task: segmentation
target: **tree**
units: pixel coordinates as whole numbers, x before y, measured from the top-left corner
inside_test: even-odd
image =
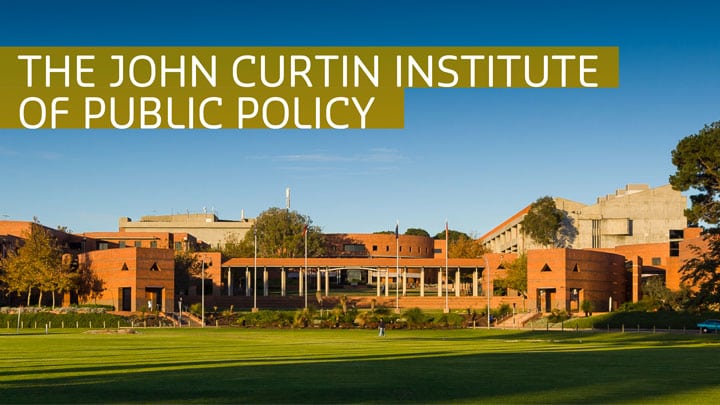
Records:
[[[521,232],[540,244],[547,247],[549,246],[562,247],[569,245],[575,237],[572,236],[574,228],[566,213],[558,209],[553,198],[549,196],[544,196],[532,203],[528,212],[521,222]]]
[[[671,175],[669,180],[674,189],[682,191],[691,189],[697,193],[690,196],[692,204],[690,209],[686,210],[686,215],[690,223],[695,224],[703,223],[713,225],[717,225],[720,221],[720,121],[706,126],[696,134],[683,138],[672,152],[672,162],[677,168],[675,174]]]
[[[691,207],[685,211],[690,224],[705,224],[705,229],[703,233],[705,246],[692,246],[694,257],[686,261],[681,268],[681,281],[695,287],[689,301],[691,305],[701,308],[707,308],[720,305],[720,152],[720,121],[705,126],[697,133],[683,138],[672,152],[672,162],[677,168],[675,174],[671,175],[669,180],[674,189],[681,191],[693,190],[696,194],[690,195]]]
[[[482,256],[486,251],[483,245],[477,240],[467,237],[469,238],[460,238],[455,241],[450,240],[448,252],[448,257],[453,258],[477,258]]]
[[[525,297],[527,294],[527,255],[523,252],[514,260],[510,262],[502,263],[506,270],[506,275],[503,281],[504,287],[513,289],[519,292]]]
[[[420,228],[409,228],[405,231],[404,235],[418,236],[422,236],[429,237],[429,233],[425,230]]]
[[[201,274],[202,270],[201,262],[197,259],[197,255],[190,252],[181,251],[176,253],[174,257],[175,281],[174,288],[177,293],[184,292],[187,296],[191,283],[192,279],[198,278]]]
[[[24,244],[15,251],[11,251],[7,258],[2,260],[3,273],[2,277],[7,287],[8,292],[20,294],[26,292],[29,306],[31,294],[34,288],[39,292],[38,307],[42,301],[43,292],[52,292],[54,297],[54,292],[67,289],[69,285],[68,280],[69,274],[62,269],[62,252],[55,238],[41,225],[33,222],[29,231],[23,233]]]
[[[449,245],[448,250],[448,257],[453,258],[475,258],[480,257],[487,251],[477,239],[463,232],[454,230],[448,230],[447,235]],[[433,238],[437,240],[444,240],[446,237],[445,229],[435,235]]]
[[[463,232],[450,229],[448,231],[448,238],[451,244],[456,241],[460,239],[472,239],[471,236]],[[444,229],[436,234],[433,238],[439,240],[443,240],[447,237]]]
[[[291,211],[274,207],[260,213],[250,231],[246,233],[241,245],[236,250],[237,254],[241,254],[245,257],[252,257],[254,253],[254,242],[255,232],[257,232],[257,253],[259,257],[282,257],[286,258],[303,257],[305,253],[305,239],[303,233],[307,226],[308,256],[319,257],[325,253],[325,239],[318,226],[313,226],[309,217],[301,215],[296,211]]]

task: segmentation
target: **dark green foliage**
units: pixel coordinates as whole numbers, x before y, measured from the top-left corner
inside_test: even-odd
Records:
[[[420,228],[409,228],[405,231],[404,235],[421,236],[430,237],[429,233],[425,230]]]
[[[568,216],[567,212],[558,209],[553,198],[549,196],[544,196],[532,203],[527,213],[521,222],[521,232],[526,235],[530,236],[534,241],[544,246],[559,247],[571,247],[578,233],[572,219]]]
[[[669,180],[674,189],[681,191],[692,190],[695,194],[690,196],[692,207],[685,212],[690,223],[695,224],[704,223],[712,225],[720,223],[720,121],[705,126],[698,133],[683,138],[672,152],[672,162],[677,168],[676,173],[670,176]]]
[[[305,253],[305,239],[303,232],[307,225],[308,257],[323,257],[326,242],[319,227],[313,226],[310,218],[295,211],[272,207],[258,215],[255,223],[249,232],[248,231],[240,242],[235,235],[229,235],[225,242],[226,246],[222,253],[226,257],[253,257],[255,253],[255,236],[257,232],[257,257],[303,257]]]
[[[720,231],[720,121],[706,126],[697,133],[683,138],[672,152],[672,162],[678,170],[669,179],[674,189],[682,191],[692,190],[694,193],[690,197],[692,203],[691,208],[686,210],[686,215],[690,223],[708,225],[704,233],[707,249],[691,246],[695,256],[685,263],[681,269],[683,281],[696,289],[690,298],[689,304],[702,309],[715,307],[720,304]]]
[[[81,328],[101,328],[105,325],[108,328],[117,328],[119,321],[122,328],[130,326],[130,322],[128,319],[118,316],[100,312],[96,313],[78,312],[71,311],[60,314],[44,311],[36,312],[24,312],[20,314],[20,319],[26,329],[33,328],[37,325],[37,329],[44,329],[47,323],[53,329],[60,329],[64,323],[64,328],[75,328],[77,324]],[[6,328],[9,324],[11,329],[15,329],[17,324],[18,318],[17,313],[4,313],[0,315],[0,328]]]
[[[703,309],[707,309],[720,306],[720,234],[707,234],[705,240],[707,243],[707,249],[702,249],[695,246],[690,246],[694,253],[694,257],[685,262],[681,269],[682,274],[681,278],[682,282],[696,287],[689,299],[689,306]]]
[[[414,329],[421,328],[425,327],[429,320],[429,317],[419,308],[410,308],[403,313],[403,318],[404,318],[408,328]]]
[[[450,229],[448,232],[448,238],[451,244],[456,242],[459,240],[471,240],[472,238],[471,236],[463,232],[458,231]],[[446,236],[445,230],[442,230],[433,237],[435,239],[444,240]]]

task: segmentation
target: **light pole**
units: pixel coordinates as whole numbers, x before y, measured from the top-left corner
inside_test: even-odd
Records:
[[[400,279],[399,274],[399,220],[396,223],[396,228],[395,232],[396,236],[396,313],[400,313],[399,306],[399,283]]]
[[[182,297],[183,296],[179,297],[179,327],[182,327]]]
[[[205,279],[204,275],[205,267],[205,258],[206,257],[202,256],[201,269],[201,320],[202,324],[201,327],[204,328],[205,326]]]
[[[253,283],[253,305],[252,312],[258,312],[257,303],[257,230],[254,226],[254,260]]]
[[[202,312],[201,317],[202,327],[205,328],[205,263],[206,265],[205,259],[205,255],[202,256],[201,269],[201,310]],[[212,267],[212,260],[207,264]]]
[[[448,254],[449,246],[449,233],[448,222],[446,218],[446,236],[445,259],[445,305],[444,312],[449,313],[448,289],[449,279],[448,266],[448,262],[449,252]]]
[[[487,299],[487,328],[490,329],[491,325],[491,316],[490,314],[491,300],[490,296],[491,292],[490,269],[489,263],[486,255],[483,256],[485,262],[485,266],[487,274],[488,281],[487,282],[487,293],[486,291]]]

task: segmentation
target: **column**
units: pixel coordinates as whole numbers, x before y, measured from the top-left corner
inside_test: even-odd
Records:
[[[269,293],[269,279],[268,272],[266,267],[263,267],[263,295],[268,297]]]
[[[287,276],[286,271],[284,267],[281,267],[281,296],[286,296],[286,290]]]
[[[438,270],[438,284],[437,282],[438,290],[437,295],[438,297],[442,297],[443,295],[443,270],[444,269],[440,268]]]
[[[325,296],[328,296],[329,294],[329,287],[330,283],[329,278],[329,269],[326,269],[325,274]]]
[[[321,291],[321,276],[320,278],[321,273],[319,267],[316,272],[316,291],[319,292]],[[327,273],[327,270],[326,271]]]
[[[478,295],[478,269],[477,266],[474,270],[473,275],[473,286],[472,284],[473,297],[477,297]]]
[[[385,295],[386,297],[389,296],[389,268],[386,268],[385,277]]]
[[[245,292],[246,296],[251,296],[251,288],[253,288],[250,269],[246,267],[246,272],[245,276],[246,284],[246,290]]]
[[[407,292],[407,268],[405,267],[403,267],[402,280],[402,296],[406,296]]]
[[[420,296],[423,297],[424,297],[425,279],[425,271],[424,267],[421,267],[420,274]]]
[[[232,269],[230,266],[228,269],[227,276],[228,296],[232,296],[233,294],[233,290],[232,273]]]
[[[299,289],[299,296],[304,296],[303,291],[304,293],[304,276],[303,269],[299,268],[298,271],[298,277],[299,283],[298,281]]]
[[[376,296],[380,297],[380,289],[381,283],[380,270],[378,269],[376,269],[375,274],[376,283],[376,287],[377,293],[376,291]]]
[[[460,276],[461,272],[459,266],[456,271],[455,284],[454,282],[455,290],[455,296],[458,297],[461,295],[461,283]]]

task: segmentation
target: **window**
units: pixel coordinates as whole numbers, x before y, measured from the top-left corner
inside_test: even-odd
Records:
[[[679,242],[677,241],[671,241],[669,245],[669,256],[674,257],[678,257],[680,252]]]
[[[118,247],[121,248],[125,248],[126,246],[126,241],[119,241],[118,243]]]
[[[175,246],[175,250],[179,251],[182,250],[182,242],[175,242],[174,245]]]
[[[152,248],[157,248],[158,244],[157,241],[151,241],[150,246]]]
[[[659,257],[653,257],[651,260],[652,265],[655,266],[660,266],[661,264],[661,258]]]
[[[386,245],[386,252],[389,252],[389,245]]]
[[[121,270],[122,271],[128,271],[129,269],[126,263],[123,263]]]
[[[375,252],[378,250],[378,246],[377,245],[373,245],[372,247],[372,251]]]
[[[109,244],[106,242],[99,242],[98,245],[98,250],[107,250],[109,248]]]
[[[541,272],[548,272],[552,271],[550,267],[549,268],[548,264],[544,264],[543,268],[542,266]]]
[[[160,270],[156,262],[150,267],[150,271],[160,271]]]
[[[437,248],[433,250],[434,254],[441,254],[443,252],[442,248]]]
[[[138,248],[142,246],[142,245],[141,241],[135,241],[134,244],[134,246]]]
[[[579,269],[577,264],[575,264],[572,270],[572,272],[579,272]]]
[[[365,252],[365,246],[362,244],[344,244],[343,248],[344,252],[351,253],[361,253]]]
[[[684,231],[682,230],[669,230],[669,239],[683,239],[684,237]]]

